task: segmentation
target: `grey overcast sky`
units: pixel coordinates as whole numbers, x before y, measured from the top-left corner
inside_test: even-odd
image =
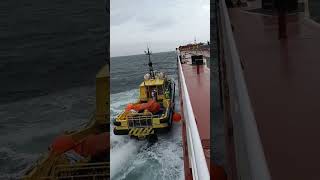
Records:
[[[153,52],[174,51],[177,46],[193,42],[195,37],[196,37],[197,42],[205,42],[210,40],[210,0],[111,0],[111,4],[110,13],[111,17],[110,38],[110,49],[111,57],[138,54],[142,54],[148,44]]]

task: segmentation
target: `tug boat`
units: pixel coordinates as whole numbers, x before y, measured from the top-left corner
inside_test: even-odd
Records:
[[[108,105],[109,99],[109,77],[107,77],[109,69],[108,64],[99,71],[96,77],[96,111],[91,117],[89,123],[81,129],[77,131],[67,131],[62,135],[56,137],[49,148],[49,152],[42,157],[31,167],[26,171],[22,179],[27,180],[50,179],[109,179],[109,144],[110,140],[109,131],[109,122],[107,117],[109,117],[109,109]]]
[[[149,61],[149,73],[146,74],[142,83],[140,84],[139,89],[140,94],[137,102],[127,105],[126,109],[117,116],[113,122],[115,126],[113,130],[115,135],[128,135],[131,137],[136,138],[141,140],[146,139],[152,142],[157,141],[157,134],[167,132],[171,129],[172,123],[172,119],[174,115],[178,116],[180,115],[174,114],[174,110],[175,84],[173,80],[169,78],[162,72],[157,72],[153,70],[152,62],[150,57],[151,53],[149,49],[145,52],[148,57]]]

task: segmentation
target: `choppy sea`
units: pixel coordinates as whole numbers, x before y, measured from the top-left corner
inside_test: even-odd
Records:
[[[95,108],[95,74],[105,62],[106,52],[106,18],[105,1],[98,1],[72,0],[68,1],[54,0],[47,1],[35,0],[21,2],[16,0],[3,0],[0,7],[0,83],[0,180],[17,179],[22,175],[25,169],[38,159],[41,154],[46,151],[53,138],[64,131],[76,128],[88,121],[90,114]]]

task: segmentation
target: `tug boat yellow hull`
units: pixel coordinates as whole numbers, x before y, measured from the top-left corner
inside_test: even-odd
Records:
[[[50,179],[109,179],[109,136],[109,121],[108,123],[109,111],[108,103],[109,101],[109,90],[108,65],[105,65],[99,72],[96,77],[96,111],[85,128],[71,132],[66,132],[61,136],[65,140],[59,140],[60,146],[51,146],[48,153],[42,157],[29,169],[26,172],[22,179],[27,180]],[[100,156],[93,157],[92,155],[81,156],[75,152],[76,148],[71,146],[67,147],[62,151],[54,151],[54,147],[62,147],[61,144],[66,146],[66,139],[71,140],[74,145],[81,148],[83,151],[83,147],[87,148],[87,155],[90,147],[86,144],[87,140],[93,139],[94,141],[90,141],[95,143],[96,140],[93,138],[100,136],[100,139],[105,147],[100,148]],[[67,152],[71,152],[79,157],[78,160],[74,160],[71,162]]]
[[[146,94],[148,87],[156,87],[161,92],[159,89],[167,88],[168,92],[167,95],[163,95],[160,93],[157,94],[157,99],[156,103],[159,103],[160,107],[159,111],[155,113],[152,113],[145,109],[141,111],[137,111],[133,112],[126,110],[119,114],[116,118],[113,123],[115,126],[113,130],[115,135],[128,135],[135,138],[140,139],[147,139],[155,137],[158,134],[167,132],[171,129],[172,121],[174,111],[175,83],[171,80],[166,80],[162,82],[164,83],[159,83],[155,80],[151,80],[151,82],[143,82],[140,86],[140,95],[139,99],[136,103],[132,104],[133,106],[140,105],[146,102],[148,103],[152,102],[152,98]]]

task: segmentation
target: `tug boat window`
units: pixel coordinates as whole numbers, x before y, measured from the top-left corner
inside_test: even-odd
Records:
[[[158,92],[158,95],[163,95],[163,90],[162,86],[158,86],[157,88]]]
[[[148,86],[147,89],[148,87],[150,96],[148,97],[151,97],[151,94],[154,90],[156,92],[156,96],[163,95],[163,87],[161,86]]]

